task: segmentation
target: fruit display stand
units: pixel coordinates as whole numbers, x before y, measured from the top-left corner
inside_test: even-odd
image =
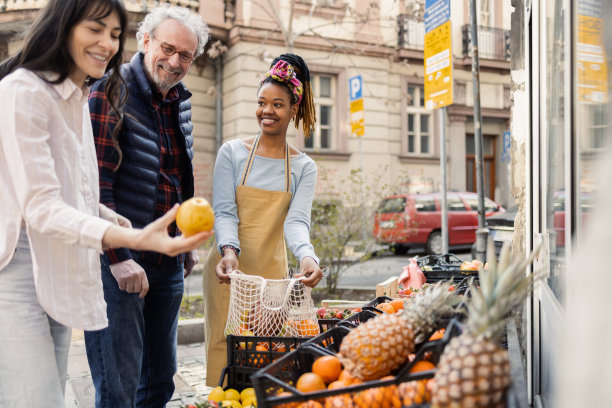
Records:
[[[275,362],[253,374],[251,378],[256,393],[259,408],[296,406],[289,404],[315,400],[325,406],[324,399],[335,396],[353,399],[358,398],[359,393],[369,390],[371,392],[384,392],[385,387],[399,386],[414,381],[431,379],[435,376],[436,369],[413,373],[409,372],[416,363],[427,359],[436,364],[445,347],[452,338],[462,333],[461,323],[454,318],[448,325],[442,339],[426,342],[419,347],[414,359],[389,376],[378,380],[368,381],[342,388],[321,390],[307,393],[302,392],[295,387],[298,378],[304,373],[311,371],[313,363],[318,357],[336,354],[342,340],[350,331],[348,327],[339,326],[308,341],[298,349],[287,354]],[[527,406],[526,390],[515,327],[511,322],[507,328],[512,375],[512,382],[505,395],[506,408],[519,408]],[[405,404],[401,407],[426,408],[431,404]]]
[[[360,383],[343,388],[322,390],[309,393],[304,393],[293,387],[300,375],[311,370],[312,365],[317,358],[326,355],[335,355],[343,338],[351,330],[345,327],[337,327],[310,340],[297,350],[288,354],[274,363],[259,371],[251,377],[257,395],[258,407],[274,407],[293,402],[302,402],[310,400],[316,400],[321,401],[325,398],[339,395],[354,396],[362,391],[398,385],[407,382],[432,378],[436,370],[431,370],[414,373],[410,373],[411,369],[417,362],[429,359],[436,363],[445,346],[451,338],[461,332],[457,321],[453,320],[447,327],[445,336],[441,339],[425,343],[420,347],[413,360],[408,362],[391,377]],[[429,405],[419,404],[411,407],[425,407]],[[285,394],[279,396],[280,391]]]

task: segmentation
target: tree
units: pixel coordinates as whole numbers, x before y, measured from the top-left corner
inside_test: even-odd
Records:
[[[374,174],[365,174],[362,170],[356,169],[351,171],[348,177],[335,182],[329,178],[329,169],[319,166],[319,184],[324,186],[324,190],[318,197],[325,197],[317,200],[313,203],[310,236],[316,253],[320,258],[320,264],[327,269],[326,285],[329,293],[335,293],[340,276],[350,265],[366,260],[380,247],[372,233],[376,211],[383,198],[398,191],[400,177],[394,182],[388,182],[388,171],[384,169]]]

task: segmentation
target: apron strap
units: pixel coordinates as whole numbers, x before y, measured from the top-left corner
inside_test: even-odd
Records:
[[[255,140],[255,142],[251,150],[245,166],[242,178],[241,185],[246,187],[246,182],[251,171],[254,162],[255,154],[259,143],[260,135],[258,135]],[[287,143],[285,149],[285,172],[286,188],[286,192],[290,192],[290,163],[289,148]]]

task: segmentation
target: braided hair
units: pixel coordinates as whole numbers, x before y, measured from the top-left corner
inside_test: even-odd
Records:
[[[270,68],[276,65],[277,62],[284,61],[290,64],[293,68],[297,77],[303,85],[303,95],[295,119],[295,123],[296,129],[299,129],[299,124],[302,120],[302,127],[305,138],[309,138],[314,130],[314,125],[316,121],[316,113],[310,79],[310,75],[308,67],[304,60],[299,55],[289,53],[283,54],[275,58],[271,63]],[[286,83],[278,81],[271,77],[267,77],[262,83],[270,82],[283,83],[286,88],[290,86]],[[298,102],[294,95],[290,92],[292,96],[292,103]]]

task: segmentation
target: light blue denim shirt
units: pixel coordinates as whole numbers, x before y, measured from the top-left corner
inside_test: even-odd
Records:
[[[250,152],[241,140],[233,140],[223,144],[218,153],[214,169],[213,184],[213,208],[215,215],[215,234],[219,250],[223,245],[230,245],[240,248],[238,237],[238,222],[236,199],[236,189],[240,182],[248,156]],[[284,225],[284,234],[288,247],[299,261],[308,255],[319,262],[309,238],[311,209],[316,183],[317,173],[316,164],[304,152],[291,157],[291,176],[290,191],[292,196],[287,216]],[[256,155],[246,185],[255,188],[272,191],[285,191],[285,178],[284,159],[268,158]]]

